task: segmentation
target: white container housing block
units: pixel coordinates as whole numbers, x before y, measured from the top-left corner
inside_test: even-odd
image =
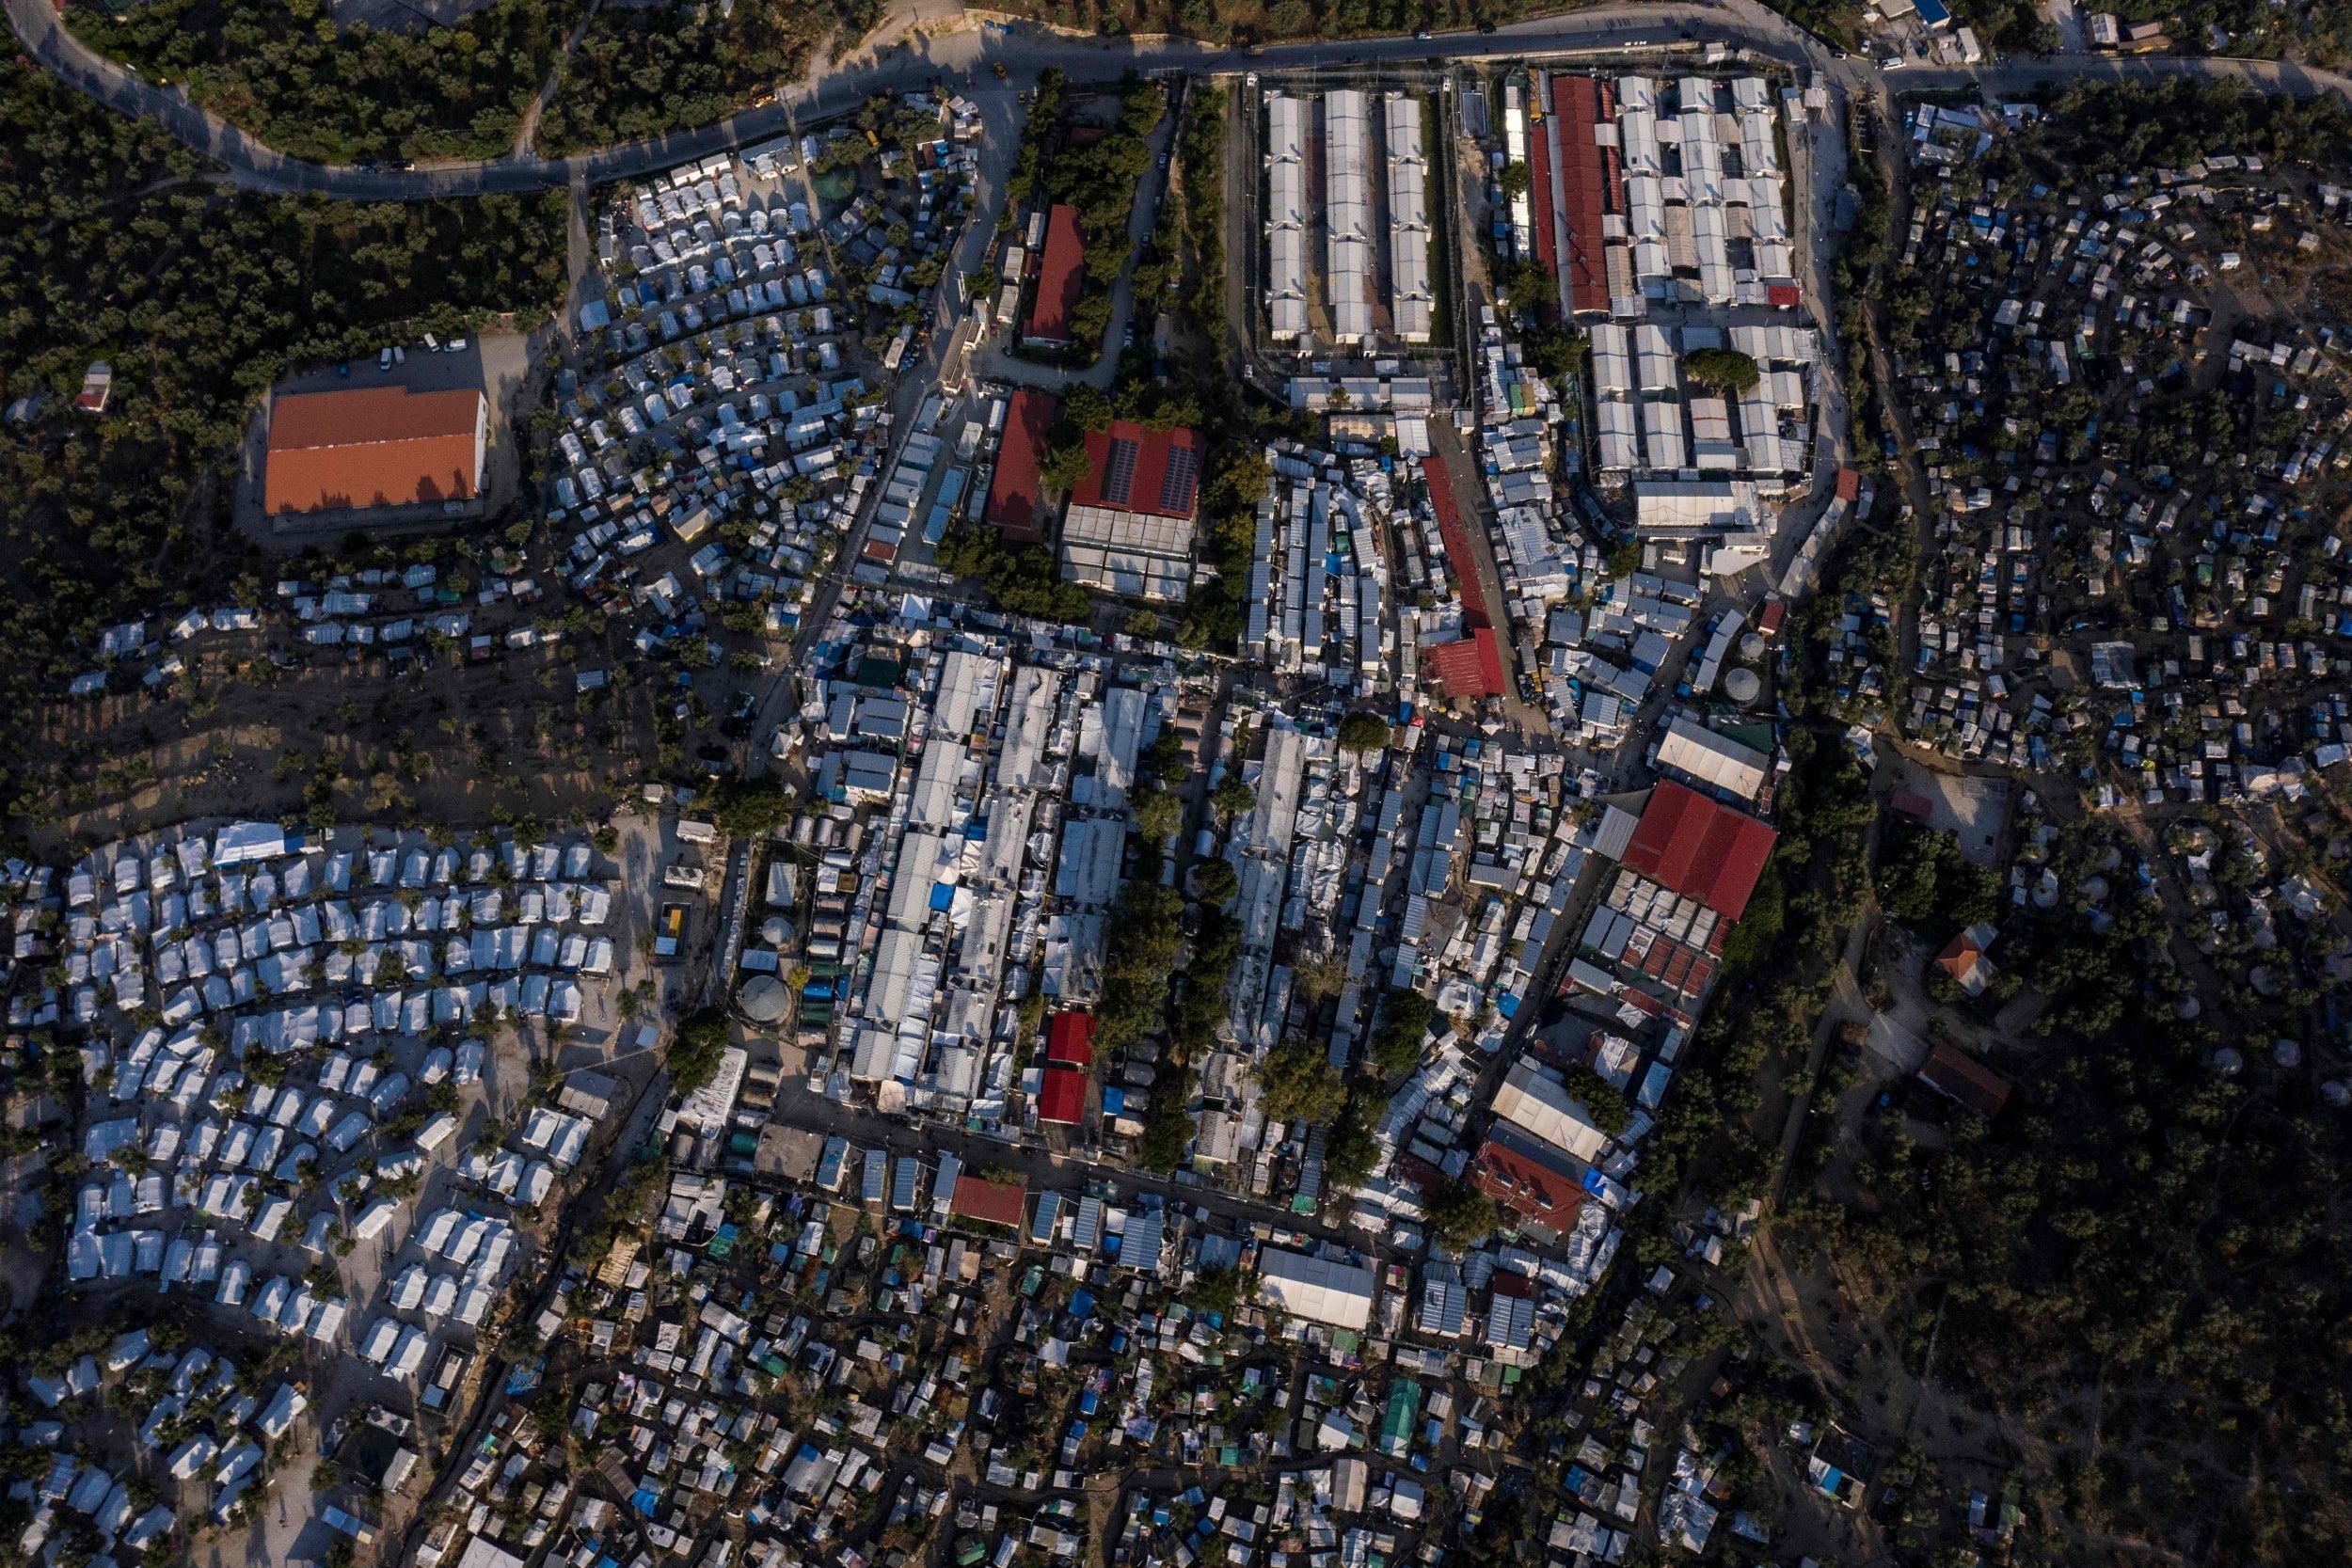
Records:
[[[1427,164],[1422,142],[1422,105],[1417,98],[1401,92],[1389,94],[1385,100],[1389,180],[1392,331],[1407,344],[1430,341],[1434,296],[1430,267],[1430,236],[1426,210]]]
[[[1308,333],[1306,256],[1309,209],[1305,190],[1305,101],[1276,92],[1267,98],[1267,150],[1268,204],[1265,223],[1268,247],[1267,298],[1271,338],[1281,342],[1297,341]]]
[[[1345,89],[1325,95],[1327,279],[1335,339],[1343,345],[1359,346],[1375,331],[1372,293],[1374,268],[1372,212],[1367,173],[1370,134],[1367,98],[1360,90]]]

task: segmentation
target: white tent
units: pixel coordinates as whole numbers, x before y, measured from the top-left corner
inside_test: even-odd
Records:
[[[1260,1300],[1292,1315],[1344,1328],[1362,1330],[1369,1322],[1374,1299],[1375,1276],[1372,1268],[1277,1248],[1264,1248],[1260,1255]]]

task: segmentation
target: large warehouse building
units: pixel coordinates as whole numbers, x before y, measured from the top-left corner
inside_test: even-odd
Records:
[[[278,395],[272,403],[265,463],[263,507],[270,517],[308,527],[331,522],[354,512],[428,508],[437,515],[462,515],[479,512],[488,426],[488,402],[478,388],[418,393],[397,386]]]
[[[1682,784],[1669,782],[1657,784],[1621,858],[1624,865],[1677,894],[1692,896],[1732,922],[1740,917],[1776,842],[1776,832],[1759,820],[1708,800]]]
[[[1062,532],[1062,576],[1066,579],[1127,596],[1168,601],[1185,598],[1190,583],[1202,442],[1197,432],[1182,429],[1156,431],[1123,420],[1086,437],[1089,474],[1073,488]]]
[[[1293,1316],[1352,1330],[1362,1330],[1369,1323],[1375,1296],[1375,1275],[1371,1268],[1275,1247],[1264,1247],[1259,1254],[1259,1300]]]

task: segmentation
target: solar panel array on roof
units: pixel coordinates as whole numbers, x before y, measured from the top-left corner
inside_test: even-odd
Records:
[[[1198,450],[1191,447],[1171,448],[1160,492],[1160,506],[1163,512],[1189,514],[1192,509],[1199,467]]]
[[[1101,488],[1102,499],[1108,504],[1124,506],[1131,498],[1139,445],[1133,439],[1114,436],[1110,443],[1106,471]]]

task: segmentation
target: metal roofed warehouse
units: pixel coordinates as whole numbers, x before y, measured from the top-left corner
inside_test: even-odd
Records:
[[[1771,759],[1760,752],[1708,729],[1687,717],[1677,716],[1670,721],[1659,752],[1658,767],[1692,778],[1722,793],[1753,802],[1770,775]]]
[[[1168,600],[1184,599],[1190,582],[1202,442],[1196,432],[1181,429],[1154,431],[1123,420],[1086,438],[1089,473],[1073,489],[1062,533],[1063,578],[1124,595]]]
[[[1369,1267],[1267,1246],[1260,1252],[1259,1299],[1293,1316],[1359,1331],[1368,1324],[1374,1301],[1375,1275]]]
[[[1267,95],[1267,159],[1269,201],[1265,219],[1269,266],[1265,288],[1271,336],[1278,342],[1295,341],[1307,333],[1306,252],[1309,214],[1305,194],[1305,101],[1277,92]]]

